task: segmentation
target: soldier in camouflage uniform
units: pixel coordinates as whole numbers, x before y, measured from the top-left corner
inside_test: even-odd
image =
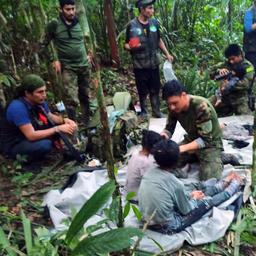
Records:
[[[180,149],[181,157],[180,161],[183,162],[185,158],[193,153],[197,156],[200,164],[200,180],[206,180],[213,177],[220,178],[223,167],[221,160],[221,151],[223,150],[222,139],[222,133],[215,110],[208,100],[200,96],[188,95],[184,86],[178,80],[173,80],[166,83],[163,88],[163,97],[167,102],[169,113],[167,124],[162,134],[167,138],[171,138],[175,129],[178,120],[187,133],[184,140],[180,145]]]
[[[222,79],[220,87],[220,100],[216,99],[219,98],[215,95],[210,98],[210,102],[212,103],[216,110],[219,116],[225,116],[234,114],[239,115],[245,114],[249,114],[250,112],[248,104],[248,90],[250,86],[252,86],[253,81],[254,69],[253,65],[247,60],[243,58],[243,53],[239,45],[235,44],[231,44],[226,48],[225,52],[226,62],[216,66],[210,75],[213,78],[216,74],[220,75],[224,75],[231,71],[234,76],[230,79]]]
[[[49,56],[57,73],[62,72],[63,88],[63,95],[62,95],[68,114],[71,119],[76,119],[76,109],[80,103],[83,120],[86,124],[89,120],[89,82],[90,70],[86,51],[84,43],[84,39],[83,32],[76,16],[75,17],[76,12],[74,0],[60,0],[60,15],[58,19],[50,22],[47,26],[45,35],[42,44],[42,53]],[[52,39],[57,52],[57,53],[49,51],[48,46]]]

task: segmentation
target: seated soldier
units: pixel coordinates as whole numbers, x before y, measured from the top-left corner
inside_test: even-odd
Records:
[[[198,220],[211,208],[220,204],[228,199],[240,189],[241,178],[237,175],[232,173],[223,180],[218,182],[212,186],[207,186],[207,182],[203,183],[206,185],[204,191],[192,191],[190,194],[186,193],[185,187],[181,181],[173,175],[172,171],[178,160],[179,156],[179,145],[172,141],[162,140],[155,145],[153,149],[153,154],[158,166],[154,167],[146,172],[142,178],[138,194],[139,205],[144,221],[149,220],[152,216],[152,220],[149,224],[149,229],[166,234],[170,234],[181,231]]]
[[[244,58],[243,53],[239,45],[235,44],[231,44],[226,48],[224,53],[227,60],[225,63],[216,66],[212,72],[211,71],[210,77],[221,82],[219,91],[217,91],[217,94],[211,97],[210,100],[219,116],[225,116],[234,114],[238,115],[250,113],[248,102],[248,90],[253,82],[254,68],[252,64]]]
[[[77,128],[76,122],[66,118],[64,120],[63,118],[50,112],[46,99],[46,88],[44,80],[40,77],[31,73],[24,78],[19,89],[19,97],[11,101],[7,108],[7,109],[0,126],[0,139],[1,143],[0,147],[3,153],[14,159],[17,154],[28,156],[28,161],[33,161],[40,160],[49,153],[53,148],[53,140],[54,136],[61,132],[68,134],[73,134]],[[48,115],[53,121],[57,125],[53,127],[48,120]]]

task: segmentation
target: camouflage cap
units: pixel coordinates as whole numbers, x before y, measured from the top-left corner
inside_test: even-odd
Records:
[[[30,74],[25,76],[21,83],[20,90],[24,92],[25,91],[32,92],[41,87],[45,85],[45,81],[39,76],[34,74]]]
[[[138,8],[142,7],[146,7],[146,6],[154,4],[156,0],[137,0],[135,4],[136,7]]]

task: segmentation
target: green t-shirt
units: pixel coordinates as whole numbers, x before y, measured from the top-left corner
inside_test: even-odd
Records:
[[[48,47],[51,40],[53,40],[55,48],[57,52],[57,56],[53,53],[48,53],[51,60],[58,59],[64,67],[76,68],[88,66],[87,54],[85,49],[83,32],[79,23],[70,28],[70,36],[68,30],[66,26],[61,19],[57,19],[52,21],[47,25],[44,39],[41,45],[45,48]]]
[[[177,121],[179,121],[181,125],[187,133],[186,138],[186,143],[191,142],[199,138],[203,140],[206,148],[222,148],[222,133],[217,116],[216,112],[214,108],[208,100],[202,97],[193,95],[189,95],[190,99],[189,107],[187,110],[177,114],[169,114],[165,130],[170,133],[170,137],[174,132]]]
[[[151,224],[157,224],[164,223],[171,220],[175,222],[176,216],[185,215],[189,213],[194,207],[192,201],[190,201],[185,191],[184,184],[171,173],[167,171],[163,170],[158,167],[154,167],[146,172],[143,177],[140,186],[138,194],[139,206],[144,220],[148,220],[156,209],[156,213],[153,218]]]

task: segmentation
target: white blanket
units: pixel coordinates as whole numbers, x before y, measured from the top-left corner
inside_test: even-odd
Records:
[[[153,231],[147,230],[146,235],[142,240],[139,248],[142,250],[156,253],[161,252],[160,248],[153,242],[152,238],[161,245],[165,252],[172,252],[179,249],[185,241],[192,245],[197,245],[212,242],[224,236],[226,231],[233,220],[234,214],[232,211],[222,209],[222,207],[231,204],[240,194],[241,192],[235,195],[216,209],[216,207],[201,219],[180,233],[173,235],[164,235]],[[48,206],[51,218],[56,229],[61,230],[67,228],[63,223],[63,220],[71,216],[71,209],[79,210],[82,206],[92,195],[95,191],[107,181],[107,174],[106,170],[98,170],[91,173],[85,172],[80,172],[76,181],[72,187],[65,189],[62,193],[58,190],[53,190],[47,193],[44,199],[44,204]],[[251,164],[252,146],[251,148],[252,140],[249,145],[247,149],[237,150],[233,149],[228,142],[224,144],[226,153],[235,153],[244,164]],[[247,181],[244,196],[244,201],[247,200],[250,190],[251,181],[250,176],[250,171],[245,169],[235,169],[245,176]],[[150,129],[161,132],[165,124],[165,119],[152,119]],[[130,226],[139,227],[139,223],[134,215],[131,211],[125,222],[126,226]],[[102,211],[89,220],[86,226],[94,224],[104,218]],[[252,124],[252,118],[248,117],[242,118],[235,117],[235,122],[241,124]],[[121,185],[125,185],[125,168],[118,172],[118,181]],[[184,134],[184,130],[180,129],[176,129],[175,140],[180,141]],[[186,183],[196,180],[196,165],[195,172],[190,174],[189,179],[186,179]],[[226,124],[234,121],[233,117],[219,119]],[[232,169],[232,166],[225,166],[224,175]]]

